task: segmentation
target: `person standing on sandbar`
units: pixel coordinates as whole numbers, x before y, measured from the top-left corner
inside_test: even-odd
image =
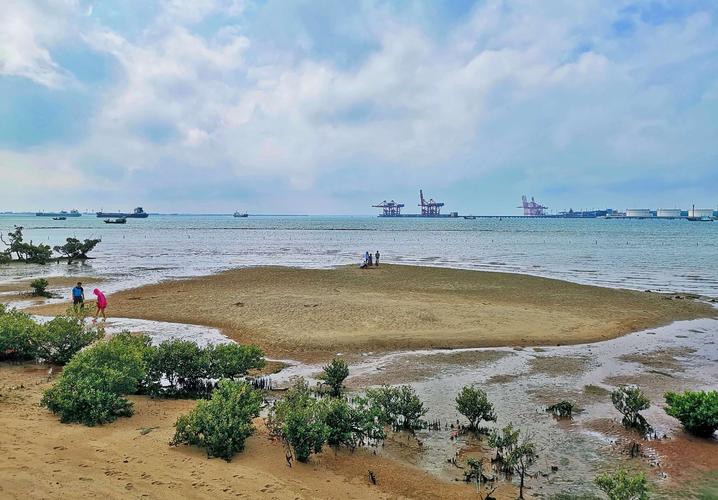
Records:
[[[379,265],[380,254],[378,250],[377,250],[375,254],[375,267],[378,267]]]

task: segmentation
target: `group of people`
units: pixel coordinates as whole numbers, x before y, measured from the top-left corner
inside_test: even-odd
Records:
[[[106,310],[108,303],[106,298],[103,292],[96,288],[92,291],[96,298],[96,310],[94,316],[94,320],[95,322],[100,314],[105,322],[106,320]],[[81,282],[78,282],[76,286],[72,290],[73,308],[76,312],[80,312],[84,311],[84,302],[85,300],[84,289]]]
[[[380,254],[378,250],[377,250],[373,257],[369,251],[365,252],[364,256],[364,260],[360,266],[361,269],[369,268],[373,266],[378,268],[379,264]]]

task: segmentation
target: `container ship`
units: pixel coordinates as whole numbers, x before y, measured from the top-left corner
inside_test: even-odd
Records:
[[[78,210],[64,211],[57,212],[36,212],[35,216],[42,217],[80,217],[82,214]]]
[[[110,212],[97,212],[96,215],[99,218],[114,218],[118,219],[125,218],[146,218],[150,215],[144,211],[142,207],[136,207],[132,213]]]

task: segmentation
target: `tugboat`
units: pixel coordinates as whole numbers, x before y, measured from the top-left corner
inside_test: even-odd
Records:
[[[36,212],[35,216],[42,217],[65,217],[63,218],[72,217],[80,217],[81,213],[77,210],[72,210],[69,212],[63,210],[59,212]],[[62,220],[64,219],[59,219]]]
[[[107,224],[126,224],[127,220],[127,219],[123,217],[121,218],[117,218],[113,220],[111,219],[106,219],[104,222]]]
[[[66,216],[62,216],[60,217],[53,217],[52,220],[60,221],[67,220],[67,218]]]
[[[476,218],[476,216],[472,215],[466,215],[462,217],[467,220],[475,220]]]
[[[233,215],[233,217],[238,218],[246,218],[248,217],[248,213],[244,212],[235,211]]]
[[[96,213],[98,218],[115,218],[119,219],[124,218],[146,218],[150,215],[144,211],[142,207],[136,207],[132,213],[111,212],[107,213],[101,211]]]

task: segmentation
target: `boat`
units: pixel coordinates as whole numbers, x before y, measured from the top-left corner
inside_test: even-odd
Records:
[[[98,218],[114,218],[118,219],[125,218],[146,218],[150,215],[144,211],[142,207],[136,207],[132,213],[112,212],[103,212],[101,211],[96,213]]]
[[[713,217],[713,211],[708,209],[696,209],[694,204],[691,210],[689,210],[687,220],[693,222],[712,222],[714,218]]]
[[[467,220],[474,220],[478,217],[471,215],[466,215],[462,217]]]
[[[72,210],[69,212],[63,210],[59,212],[36,212],[35,216],[42,217],[80,217],[81,213],[77,210]]]
[[[66,216],[63,216],[59,217],[53,217],[52,220],[60,221],[65,220],[67,220],[67,218]]]
[[[244,212],[235,211],[233,215],[233,217],[240,218],[244,218],[248,217],[248,213]]]
[[[127,220],[126,218],[122,217],[121,218],[111,219],[106,219],[104,222],[107,224],[126,224]]]

